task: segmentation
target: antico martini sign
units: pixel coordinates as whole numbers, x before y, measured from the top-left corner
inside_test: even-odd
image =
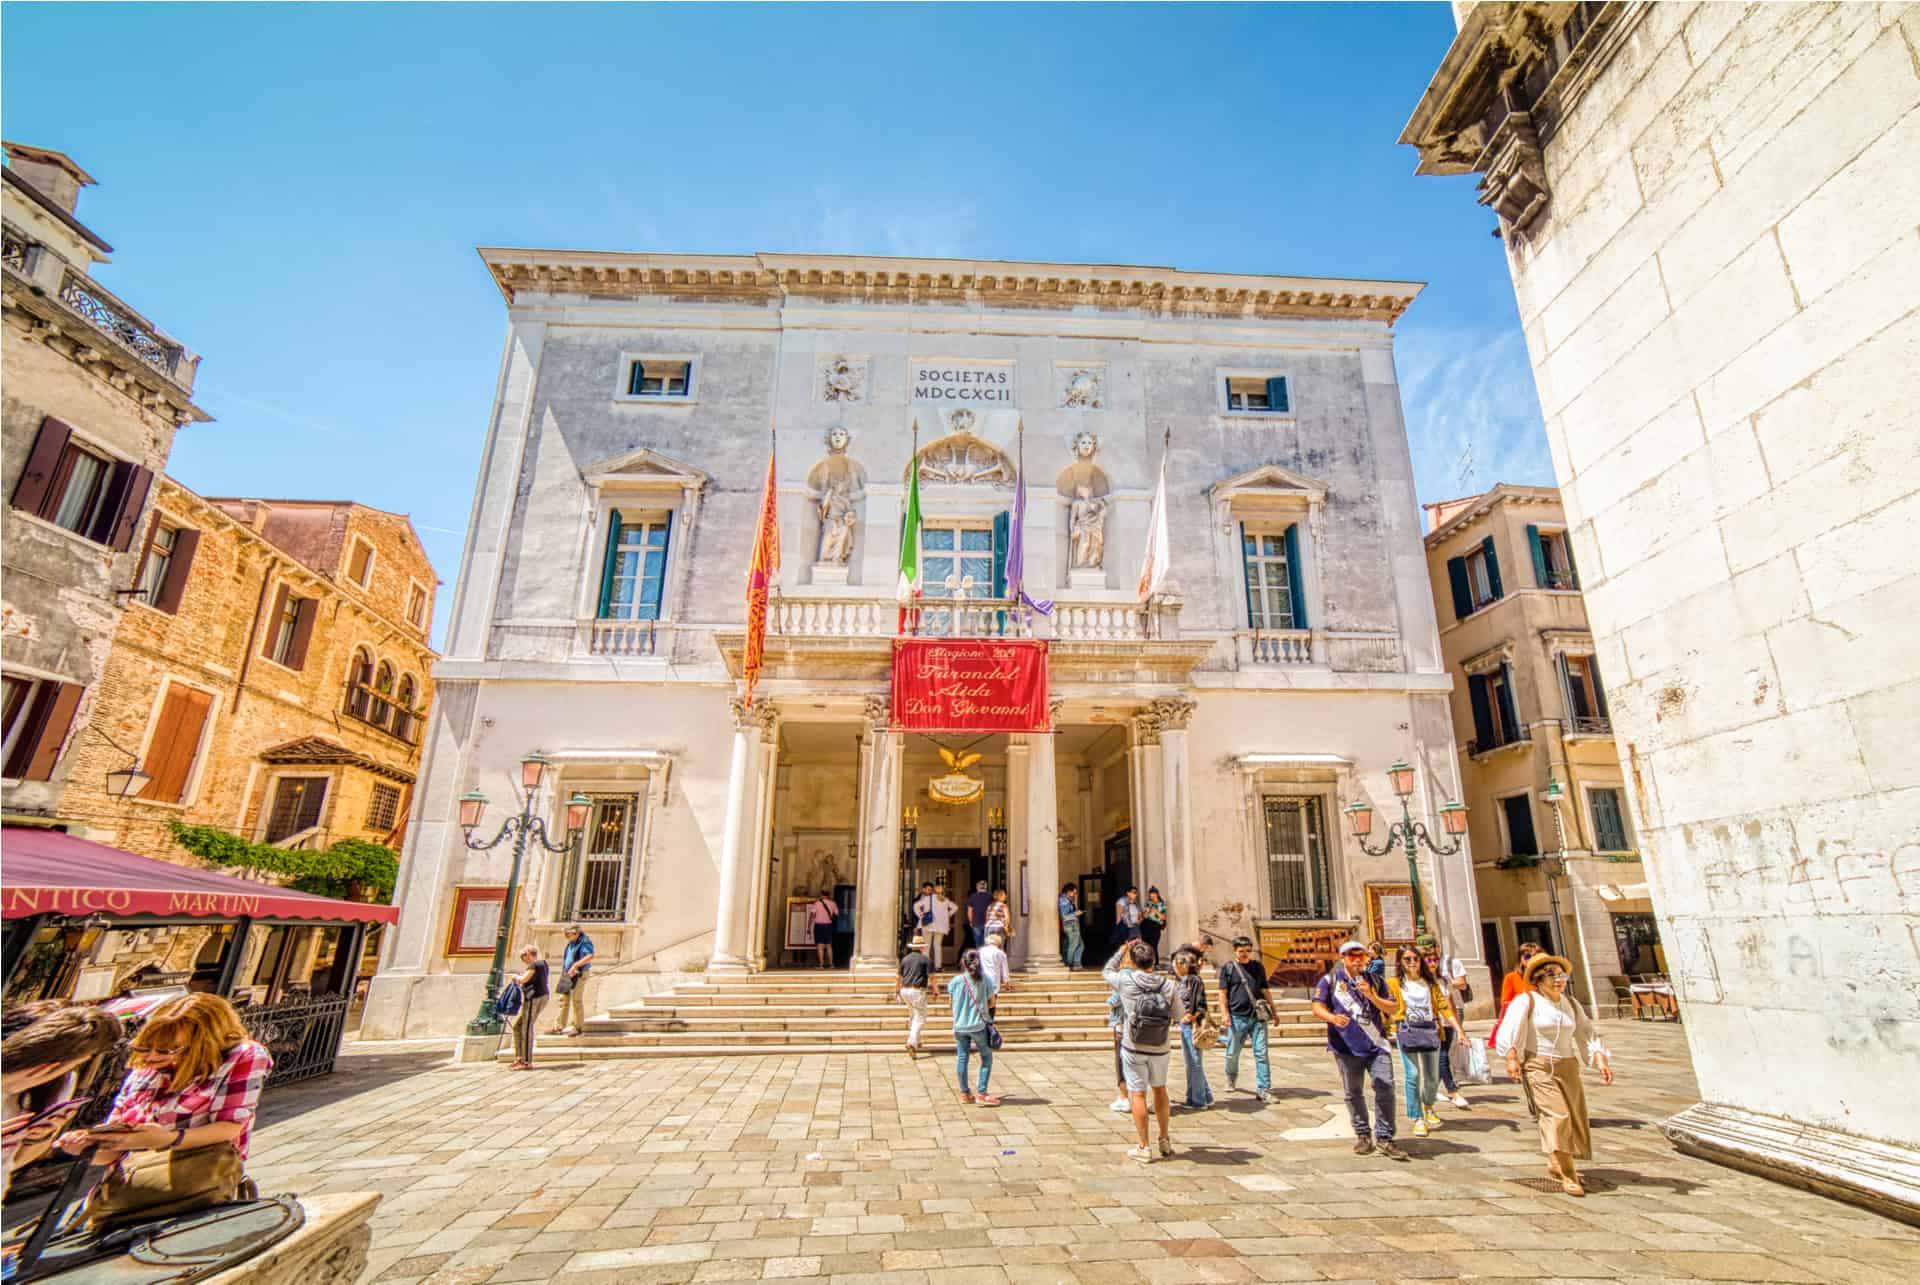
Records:
[[[979,363],[915,361],[910,364],[911,400],[916,403],[994,407],[1012,407],[1016,403],[1015,367],[1010,363]]]

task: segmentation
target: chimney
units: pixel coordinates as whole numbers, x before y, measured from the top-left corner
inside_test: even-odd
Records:
[[[95,184],[95,180],[63,153],[12,142],[1,143],[13,172],[57,206],[70,214],[74,213],[81,188]]]

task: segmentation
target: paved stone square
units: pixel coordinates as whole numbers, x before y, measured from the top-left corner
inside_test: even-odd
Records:
[[[665,1282],[752,1279],[1073,1282],[1422,1279],[1830,1281],[1913,1279],[1920,1275],[1920,1232],[1851,1207],[1674,1153],[1656,1122],[1694,1099],[1684,1040],[1677,1026],[1620,1022],[1607,1027],[1621,1077],[1610,1090],[1588,1080],[1596,1134],[1588,1198],[1567,1198],[1549,1181],[1517,1087],[1503,1082],[1467,1090],[1472,1111],[1442,1110],[1445,1126],[1428,1139],[1405,1139],[1412,1163],[1355,1157],[1331,1062],[1324,1050],[1275,1051],[1276,1102],[1263,1109],[1244,1091],[1203,1114],[1175,1113],[1176,1158],[1144,1167],[1124,1158],[1131,1122],[1109,1111],[1111,1058],[1096,1052],[1002,1053],[994,1069],[1000,1109],[959,1106],[950,1059],[867,1056],[659,1060],[560,1065],[520,1074],[452,1063],[441,1047],[350,1052],[335,1075],[268,1094],[250,1168],[267,1192],[381,1191],[369,1282]]]

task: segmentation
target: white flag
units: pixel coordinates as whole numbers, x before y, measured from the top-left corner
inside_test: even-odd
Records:
[[[1139,594],[1142,601],[1148,600],[1160,590],[1168,570],[1170,561],[1170,539],[1168,529],[1166,487],[1167,454],[1164,446],[1162,460],[1148,524],[1147,538],[1139,581]]]

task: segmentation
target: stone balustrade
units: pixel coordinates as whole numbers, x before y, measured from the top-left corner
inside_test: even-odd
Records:
[[[900,629],[899,606],[892,600],[780,595],[769,603],[769,634],[796,637],[890,637],[900,632],[908,636],[978,638],[1047,638],[1062,642],[1093,641],[1140,641],[1151,637],[1149,609],[1138,603],[1057,603],[1051,618],[1038,615],[1007,599],[924,599],[910,611],[904,631]]]
[[[650,657],[655,655],[658,644],[658,621],[594,620],[588,623],[588,651],[591,655],[621,657]]]
[[[1313,635],[1311,630],[1255,630],[1238,635],[1239,662],[1244,666],[1312,665],[1314,658]]]

